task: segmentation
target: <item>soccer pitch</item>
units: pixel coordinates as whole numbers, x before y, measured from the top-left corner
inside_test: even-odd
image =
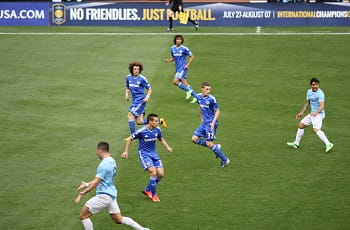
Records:
[[[93,179],[99,161],[94,153],[98,141],[108,141],[111,145],[111,152],[118,164],[116,184],[121,212],[153,230],[282,229],[347,229],[350,225],[350,120],[349,91],[350,27],[276,27],[262,28],[261,33],[255,33],[255,27],[237,28],[202,28],[196,33],[192,27],[179,27],[169,34],[162,27],[55,27],[46,28],[26,27],[0,27],[0,146],[0,166],[1,178],[0,201],[0,229],[65,229],[70,230],[83,229],[79,216],[80,210],[88,198],[96,193],[90,192],[79,205],[74,203],[77,194],[75,190],[82,180]],[[129,130],[126,116],[129,103],[125,101],[125,78],[128,73],[128,63],[138,60],[144,64],[143,74],[151,82],[153,93],[145,113],[156,113],[167,120],[168,127],[162,129],[164,136],[175,152],[169,155],[159,143],[157,149],[165,166],[165,176],[157,188],[161,203],[153,203],[145,198],[141,191],[148,180],[148,174],[140,169],[137,154],[137,143],[133,143],[128,160],[120,159]],[[222,149],[232,162],[227,168],[218,168],[219,162],[210,150],[191,143],[191,135],[200,123],[198,107],[185,100],[185,93],[172,84],[174,65],[163,63],[169,56],[174,34],[184,34],[185,45],[190,48],[195,57],[188,74],[188,81],[196,91],[200,93],[200,84],[204,81],[211,83],[213,95],[217,98],[221,112],[216,142],[222,144]],[[317,77],[326,96],[326,117],[322,128],[336,147],[326,154],[324,145],[310,128],[306,128],[300,150],[289,149],[285,142],[294,140],[298,121],[294,118],[304,105],[310,77]],[[106,211],[92,217],[95,229],[129,229],[125,226],[113,224]]]

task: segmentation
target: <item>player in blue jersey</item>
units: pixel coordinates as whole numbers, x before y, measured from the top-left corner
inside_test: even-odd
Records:
[[[167,5],[171,4],[173,1],[173,4],[170,10],[168,10],[169,26],[167,29],[167,31],[172,31],[173,29],[173,16],[176,12],[181,13],[179,12],[184,12],[183,1],[181,0],[170,0],[165,4]],[[192,23],[194,26],[197,31],[199,29],[199,25],[198,21],[195,21],[188,17],[188,21]]]
[[[163,146],[171,153],[173,151],[166,141],[163,137],[160,129],[158,126],[159,120],[157,114],[149,114],[147,118],[148,124],[145,126],[139,129],[134,133],[131,136],[126,142],[125,151],[121,155],[122,159],[127,159],[129,150],[132,140],[138,139],[139,141],[138,154],[141,166],[142,166],[143,170],[148,171],[150,178],[149,182],[142,192],[150,199],[155,202],[161,202],[157,194],[156,189],[157,185],[164,176],[164,170],[162,162],[156,150],[156,144],[157,138]]]
[[[301,111],[296,115],[296,119],[300,119],[308,108],[310,104],[311,108],[311,113],[306,116],[299,122],[295,140],[294,142],[287,142],[287,145],[295,149],[299,148],[301,139],[304,133],[304,129],[308,126],[313,125],[313,130],[318,137],[325,143],[326,147],[326,152],[329,152],[335,145],[329,141],[325,134],[321,129],[322,125],[322,122],[325,117],[325,95],[323,91],[319,88],[320,86],[319,80],[316,78],[312,78],[310,81],[311,89],[307,90],[307,95],[306,102],[303,107]]]
[[[125,98],[128,102],[130,99],[130,93],[132,96],[132,103],[128,110],[128,116],[127,114],[128,123],[131,134],[135,132],[135,117],[136,119],[136,123],[140,125],[147,124],[147,120],[144,119],[145,107],[149,100],[152,93],[151,86],[148,81],[141,73],[143,69],[142,63],[138,62],[133,62],[129,64],[129,70],[130,74],[126,78],[126,91]],[[166,128],[166,121],[162,118],[159,122]],[[147,90],[147,94],[145,94],[145,90]]]
[[[79,203],[82,197],[89,192],[96,188],[96,196],[88,200],[85,205],[82,209],[80,214],[80,218],[85,230],[93,230],[93,226],[92,222],[90,218],[93,214],[97,214],[104,209],[107,209],[111,217],[115,223],[120,224],[124,224],[129,226],[137,230],[150,230],[141,226],[137,223],[131,218],[122,216],[117,201],[117,190],[114,184],[114,180],[116,175],[117,169],[116,161],[112,158],[109,152],[109,144],[106,142],[100,142],[97,146],[97,156],[101,161],[97,169],[96,175],[95,179],[94,179],[89,182],[82,182],[80,186],[75,190],[78,191],[85,187],[85,189],[79,193],[78,197],[75,200],[76,203]]]
[[[182,35],[175,35],[173,41],[175,45],[171,47],[170,52],[171,50],[171,58],[165,60],[166,64],[174,61],[175,62],[175,66],[176,72],[173,79],[173,83],[181,89],[185,91],[186,91],[186,99],[189,99],[192,94],[193,98],[194,99],[190,102],[194,104],[197,100],[196,97],[196,93],[192,88],[187,81],[187,77],[188,69],[192,62],[194,58],[193,54],[192,53],[189,48],[188,48],[184,46],[183,47],[184,39]],[[187,60],[186,61],[188,55],[189,59],[187,63]]]
[[[215,97],[210,94],[211,90],[210,83],[204,82],[201,86],[201,94],[196,95],[198,100],[197,102],[199,106],[200,110],[200,114],[201,122],[200,126],[194,131],[192,138],[192,142],[199,145],[210,148],[214,153],[216,157],[221,159],[220,167],[224,167],[228,165],[230,161],[221,150],[221,145],[213,142],[216,138],[216,131],[219,124],[218,118],[220,114],[219,106]]]

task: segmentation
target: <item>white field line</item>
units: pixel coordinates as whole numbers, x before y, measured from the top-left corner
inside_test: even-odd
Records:
[[[57,36],[61,35],[80,36],[131,36],[129,35],[136,36],[165,36],[174,35],[175,33],[156,32],[152,33],[133,33],[123,32],[119,33],[111,32],[112,33],[104,32],[0,32],[0,35],[5,35],[34,36],[39,36],[50,35]],[[350,35],[350,32],[245,32],[247,33],[240,32],[234,33],[236,32],[228,33],[200,33],[181,33],[182,35],[201,36],[298,36],[321,35]]]

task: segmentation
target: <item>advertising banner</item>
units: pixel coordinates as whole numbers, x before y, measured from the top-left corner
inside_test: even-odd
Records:
[[[0,2],[0,26],[49,26],[49,13],[48,9],[50,5],[48,2]]]
[[[350,3],[291,3],[287,4],[267,3],[244,3],[240,4],[230,3],[189,3],[184,5],[185,11],[189,16],[193,20],[199,21],[201,26],[350,26]],[[50,11],[50,25],[61,26],[145,26],[168,26],[167,11],[170,9],[163,3],[150,3],[96,2],[82,2],[80,3],[51,3]],[[179,16],[175,15],[174,20],[179,24]]]

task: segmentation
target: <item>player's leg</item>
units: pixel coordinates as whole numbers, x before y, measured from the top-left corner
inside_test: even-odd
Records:
[[[205,128],[204,124],[201,124],[194,132],[191,140],[192,140],[193,143],[206,147],[207,147],[206,140],[202,138],[205,134]]]
[[[150,166],[152,167],[147,168],[147,170],[149,174],[149,183],[146,187],[145,189],[146,191],[150,191],[152,196],[152,199],[157,193],[156,194],[157,178],[157,170],[155,166]]]
[[[322,120],[324,119],[324,115],[323,114],[319,114],[315,117],[312,117],[313,130],[314,132],[321,140],[326,146],[326,152],[328,152],[332,149],[334,145],[330,142],[323,131],[321,130],[322,126]]]
[[[118,204],[116,200],[113,200],[110,205],[109,210],[110,215],[114,222],[118,224],[123,224],[132,227],[133,229],[140,230],[148,230],[148,228],[144,228],[131,218],[129,217],[125,217],[121,215],[120,210]]]
[[[129,111],[127,115],[128,122],[129,128],[131,134],[135,132],[135,116]]]
[[[298,128],[296,134],[295,141],[293,142],[287,142],[287,144],[288,146],[296,149],[299,148],[300,144],[300,142],[304,133],[304,129],[308,126],[311,125],[311,117],[310,115],[306,115],[298,124]]]
[[[217,157],[221,159],[221,162],[220,167],[224,167],[230,163],[230,161],[226,155],[225,155],[221,149],[221,145],[219,144],[214,144],[214,142],[213,142],[216,138],[216,131],[218,126],[218,122],[216,122],[214,126],[214,128],[212,131],[210,125],[206,125],[205,127],[206,135],[205,134],[206,139],[206,143],[207,147],[211,149]]]
[[[171,10],[166,11],[168,12],[168,16],[169,26],[167,29],[167,31],[172,31],[173,29],[173,16],[175,12],[171,9]]]
[[[85,205],[82,209],[80,213],[80,219],[83,225],[85,230],[93,230],[93,224],[90,218],[93,214],[89,211],[89,208]]]

